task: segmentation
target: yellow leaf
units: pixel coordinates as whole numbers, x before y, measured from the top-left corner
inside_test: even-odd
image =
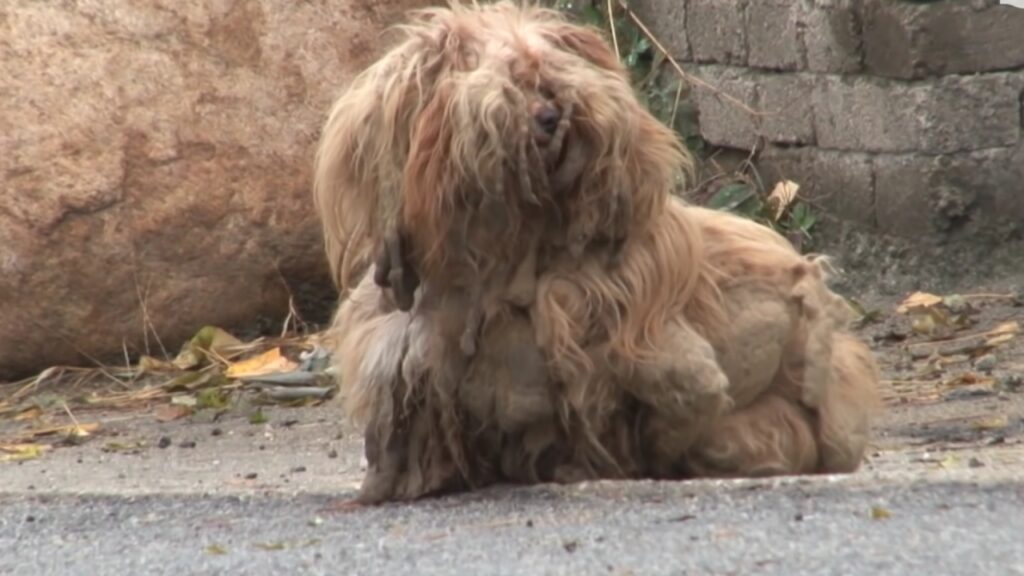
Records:
[[[213,544],[207,547],[203,550],[208,554],[213,555],[223,555],[227,553],[227,550],[219,544]]]
[[[1000,415],[979,419],[973,422],[973,427],[977,430],[995,430],[1002,429],[1008,426],[1008,420],[1006,416],[1001,415]]]
[[[24,461],[38,458],[45,452],[51,448],[51,446],[42,444],[12,444],[8,445],[0,445],[0,462],[13,461]]]
[[[800,186],[795,182],[788,180],[778,182],[766,200],[774,209],[773,220],[778,220],[784,212],[787,207],[791,204],[796,197]]]
[[[897,308],[897,312],[901,314],[906,314],[909,310],[917,308],[930,308],[942,303],[944,298],[936,295],[924,292],[915,292],[906,298]]]
[[[42,414],[42,411],[39,407],[35,406],[21,411],[15,416],[14,420],[19,421],[30,420],[39,418]]]
[[[100,429],[100,423],[89,423],[85,424],[76,424],[38,429],[29,431],[29,434],[34,437],[58,434],[66,436],[81,437],[88,436]]]
[[[985,333],[987,346],[995,346],[1004,343],[1013,339],[1020,333],[1020,326],[1016,320],[1004,323]]]
[[[297,368],[297,364],[281,354],[280,348],[274,348],[268,351],[251,358],[230,365],[225,373],[228,378],[240,378],[292,371]]]
[[[891,517],[891,514],[889,510],[883,507],[877,506],[873,506],[871,510],[871,517],[876,520],[887,519]]]
[[[207,352],[221,356],[234,347],[243,346],[242,342],[234,336],[219,327],[211,326],[204,326],[187,342],[183,345],[181,351],[172,363],[178,368],[185,370],[200,366],[206,360]]]
[[[282,550],[286,549],[286,544],[282,542],[270,542],[266,543],[258,543],[254,545],[264,550],[271,551],[275,551]]]
[[[139,375],[149,373],[175,371],[178,367],[172,362],[158,359],[151,356],[144,355],[139,358],[137,365]]]
[[[959,461],[956,457],[952,455],[948,455],[939,462],[939,465],[943,468],[948,469],[952,469],[958,467]]]

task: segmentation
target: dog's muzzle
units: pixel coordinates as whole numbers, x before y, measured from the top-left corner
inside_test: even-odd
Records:
[[[557,131],[560,122],[562,118],[562,112],[556,105],[549,103],[537,103],[532,108],[532,129],[534,138],[539,146],[547,146],[551,141]]]

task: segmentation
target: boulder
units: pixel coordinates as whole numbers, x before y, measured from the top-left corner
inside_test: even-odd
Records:
[[[0,380],[17,377],[50,365],[123,359],[124,354],[172,352],[204,323],[239,329],[253,326],[258,319],[281,320],[292,298],[305,314],[325,317],[333,296],[310,190],[312,161],[319,129],[331,102],[347,81],[387,47],[386,27],[401,20],[405,10],[432,3],[425,0],[84,0],[72,3],[5,0],[0,11]]]

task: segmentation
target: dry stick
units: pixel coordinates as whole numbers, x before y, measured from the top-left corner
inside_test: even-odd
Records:
[[[147,354],[150,354],[148,336],[148,332],[152,332],[155,339],[160,348],[165,360],[169,360],[170,357],[159,336],[151,319],[146,302],[149,291],[149,285],[147,285],[145,292],[143,292],[139,281],[137,265],[133,263],[133,278],[143,320],[143,330],[144,342]]]
[[[613,14],[613,0],[607,0],[607,8],[609,24],[615,53],[617,59],[620,57],[619,46],[617,38],[617,34],[615,28],[615,20]],[[624,7],[626,6],[620,0],[620,4]]]
[[[714,94],[732,103],[750,115],[759,116],[769,115],[764,112],[755,110],[737,98],[701,79],[686,72],[665,47],[632,10],[625,4],[624,0],[617,0],[620,6],[651,42],[666,58],[680,77],[688,82],[701,86],[709,90]]]

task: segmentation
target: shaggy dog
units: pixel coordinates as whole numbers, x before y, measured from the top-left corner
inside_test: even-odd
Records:
[[[411,498],[499,482],[568,482],[593,478],[740,476],[853,471],[862,459],[877,398],[877,369],[867,348],[843,331],[850,309],[827,288],[821,261],[802,258],[788,242],[767,228],[727,214],[689,206],[671,194],[688,176],[692,161],[675,136],[637,102],[619,60],[597,32],[565,22],[555,11],[503,4],[423,10],[404,29],[404,41],[354,80],[331,110],[317,155],[315,194],[330,264],[345,298],[335,318],[336,360],[346,412],[365,428],[368,468],[359,499],[364,502]]]

